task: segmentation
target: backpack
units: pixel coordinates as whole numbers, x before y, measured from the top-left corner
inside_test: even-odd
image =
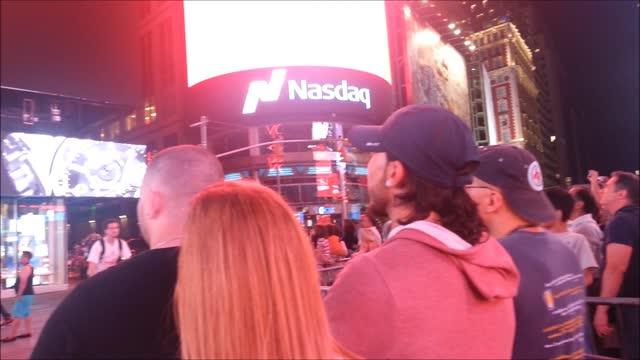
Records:
[[[99,262],[103,262],[102,261],[105,251],[105,246],[104,239],[102,238],[100,238],[100,244],[102,248],[99,259]],[[122,257],[122,240],[120,239],[116,239],[118,240],[119,256],[117,262],[118,263],[122,261],[121,259]]]

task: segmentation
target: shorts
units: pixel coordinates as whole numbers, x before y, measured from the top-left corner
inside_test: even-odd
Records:
[[[16,318],[25,318],[31,316],[31,311],[33,300],[34,295],[23,295],[21,299],[20,299],[14,304],[13,311],[13,316]]]

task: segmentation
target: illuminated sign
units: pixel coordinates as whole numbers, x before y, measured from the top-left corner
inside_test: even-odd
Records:
[[[205,115],[230,123],[241,121],[257,126],[273,123],[316,121],[349,124],[381,124],[392,111],[391,69],[385,1],[314,1],[310,2],[282,1],[184,1],[185,34],[187,61],[188,93],[187,116],[197,117]]]
[[[391,74],[385,1],[184,1],[184,8],[188,87],[210,78],[242,71],[265,68],[281,68],[294,66],[331,67],[363,71],[391,82]]]
[[[294,80],[288,80],[288,96],[289,100],[331,100],[357,102],[364,104],[366,109],[371,109],[371,101],[370,90],[365,88],[359,88],[355,86],[349,86],[346,80],[342,80],[339,85],[309,83],[305,80],[301,80],[299,83]],[[261,80],[251,82],[246,95],[242,114],[248,114],[255,113],[257,106],[259,102],[271,102],[279,100],[282,90],[286,74],[286,69],[277,69],[272,71],[271,77],[269,82]]]
[[[147,146],[116,143],[38,134],[10,133],[2,138],[2,195],[33,196],[90,197],[139,197],[139,191],[146,169],[145,155]]]

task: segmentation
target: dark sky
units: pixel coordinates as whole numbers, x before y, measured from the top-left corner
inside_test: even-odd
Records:
[[[579,136],[583,137],[586,146],[582,149],[587,162],[585,166],[604,172],[622,169],[629,171],[633,171],[639,168],[640,138],[639,87],[639,9],[636,1],[546,1],[537,3],[543,13],[557,47],[557,53],[567,70],[570,82],[567,87],[576,104],[584,113],[584,123],[579,124]]]
[[[140,92],[139,58],[140,54],[136,43],[134,1],[13,1],[1,0],[1,85],[32,89],[137,105]],[[567,68],[570,81],[567,87],[577,106],[585,115],[578,134],[589,145],[581,150],[587,161],[585,166],[607,172],[618,169],[633,170],[640,168],[639,149],[639,101],[638,10],[637,1],[546,1],[536,3],[543,10],[558,50],[557,55]]]
[[[135,27],[136,15],[133,1],[11,1],[1,0],[1,85],[37,90],[134,105],[137,101],[141,87],[139,78],[140,54],[135,42]]]

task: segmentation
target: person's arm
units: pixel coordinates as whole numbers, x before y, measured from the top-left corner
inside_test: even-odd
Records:
[[[376,264],[366,257],[359,257],[350,261],[348,265],[338,274],[335,284],[331,287],[325,299],[325,303],[332,334],[339,345],[345,349],[365,358],[385,358],[389,343],[393,343],[396,334],[393,310],[395,306],[393,298]]]
[[[606,249],[606,265],[602,276],[601,297],[613,297],[617,296],[624,278],[624,274],[628,268],[633,248],[630,246],[618,243],[609,243]],[[608,313],[609,305],[598,305],[594,317],[594,326],[597,333],[601,336],[610,334],[612,330],[608,325]]]
[[[599,185],[598,180],[599,175],[598,171],[593,170],[589,170],[589,174],[588,179],[590,183],[590,189],[598,205],[600,204],[601,196],[601,191],[602,191]]]
[[[27,282],[31,272],[30,266],[23,266],[19,274],[20,284],[17,294],[17,297],[20,298],[23,294],[26,288]]]
[[[129,247],[127,242],[123,240],[118,240],[121,241],[122,241],[122,255],[123,259],[127,259],[131,258],[132,254],[131,253],[130,247]]]
[[[580,266],[583,270],[586,286],[590,286],[593,282],[594,274],[599,267],[597,262],[586,237],[582,235],[578,234],[576,236],[577,253]]]
[[[99,258],[101,249],[98,248],[100,248],[99,241],[96,241],[92,246],[89,252],[89,255],[87,259],[88,264],[87,277],[91,277],[96,274],[97,270],[97,265],[100,260]]]
[[[593,276],[594,270],[593,268],[587,268],[589,269],[584,269],[583,272],[585,281],[585,285],[588,287],[589,286],[593,283],[593,279],[594,275]]]

